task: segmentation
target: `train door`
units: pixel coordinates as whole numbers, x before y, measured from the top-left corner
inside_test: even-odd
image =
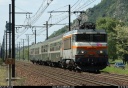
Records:
[[[66,59],[71,59],[72,57],[71,42],[71,35],[69,36],[67,36],[63,38],[63,58]]]

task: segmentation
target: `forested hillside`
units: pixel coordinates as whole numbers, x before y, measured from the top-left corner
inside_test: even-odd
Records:
[[[88,20],[93,22],[97,22],[95,21],[100,17],[109,17],[114,18],[120,20],[124,22],[127,22],[128,20],[128,8],[127,10],[128,6],[128,0],[102,0],[101,3],[100,3],[92,8],[90,8],[85,12],[87,12]]]

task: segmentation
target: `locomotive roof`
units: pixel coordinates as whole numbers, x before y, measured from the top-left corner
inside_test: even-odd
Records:
[[[95,29],[96,30],[92,29],[81,29],[77,30],[73,30],[64,34],[64,36],[70,35],[71,34],[75,34],[80,33],[78,34],[84,33],[91,34],[94,33],[92,34],[97,33],[106,34],[106,31],[102,29],[103,30],[99,30]]]

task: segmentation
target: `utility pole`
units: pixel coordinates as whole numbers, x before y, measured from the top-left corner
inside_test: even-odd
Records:
[[[7,28],[6,30],[6,60],[8,58],[8,54],[7,47]],[[7,22],[6,21],[6,23],[7,23]]]
[[[36,28],[35,30],[35,45],[36,43]]]
[[[17,55],[17,61],[18,59],[18,42],[17,45],[17,52],[16,57]]]
[[[21,12],[17,13],[19,12],[16,13],[15,10],[15,0],[11,0],[12,2],[12,51],[13,49],[12,54],[12,59],[14,59],[14,64],[12,64],[12,77],[15,77],[15,12],[16,14],[31,14],[33,13],[25,12]],[[10,11],[10,13],[11,13],[11,12]]]
[[[3,42],[3,49],[4,47],[3,52],[4,52],[3,61],[4,63],[5,55],[5,32],[4,30]]]
[[[29,60],[29,34],[28,36],[28,62]]]
[[[69,4],[69,31],[71,31],[71,8]]]
[[[46,40],[48,40],[48,25],[65,25],[63,24],[48,24],[48,21],[45,22],[47,23],[42,25],[46,25]]]
[[[69,4],[69,11],[50,11],[50,13],[57,12],[68,12],[69,14],[69,31],[71,31],[71,6]]]
[[[2,48],[2,59],[4,62],[4,35],[3,37]]]
[[[11,23],[11,4],[9,4],[9,58],[11,58],[11,34],[12,30]],[[12,50],[13,50],[13,49],[12,48]]]
[[[19,61],[20,59],[20,41],[19,43]]]
[[[23,40],[23,61],[24,59],[24,38]]]
[[[15,0],[12,0],[12,51],[13,49],[12,55],[12,59],[14,59],[14,64],[12,64],[12,77],[15,77]]]
[[[48,21],[46,21],[46,40],[48,40]]]
[[[32,34],[26,34],[28,39],[28,62],[29,60],[29,35],[34,35]]]

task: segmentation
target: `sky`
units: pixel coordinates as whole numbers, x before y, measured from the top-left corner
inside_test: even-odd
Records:
[[[33,34],[35,29],[37,31],[37,35],[36,40],[37,43],[40,42],[44,41],[46,38],[46,28],[44,24],[46,24],[46,21],[49,21],[49,24],[56,24],[54,23],[63,24],[68,24],[68,14],[67,12],[63,12],[51,13],[51,14],[47,12],[54,11],[68,11],[68,5],[71,5],[71,12],[76,11],[82,11],[92,7],[100,3],[102,1],[100,0],[51,0],[53,1],[49,0],[15,0],[15,12],[30,12],[33,14],[15,14],[15,25],[18,25],[15,27],[19,27],[19,25],[32,25],[28,27],[17,28],[15,32],[15,44],[18,44],[20,41],[21,43],[23,42],[22,39],[26,39],[25,41],[25,45],[29,44],[28,43],[26,34],[29,34],[30,41],[30,44],[35,41],[34,35]],[[9,4],[11,4],[11,0],[0,0],[0,43],[2,43],[3,39],[6,22],[7,21],[9,21]],[[49,35],[50,35],[55,31],[56,31],[65,26],[66,25],[53,25],[55,26],[49,27]],[[73,20],[77,18],[79,14],[72,14],[71,17],[71,22],[73,22]],[[32,26],[40,26],[38,27],[33,27],[32,29]],[[66,16],[66,19],[64,20],[61,19],[65,18]],[[58,21],[63,20],[60,22]],[[49,6],[48,4],[49,2]]]

